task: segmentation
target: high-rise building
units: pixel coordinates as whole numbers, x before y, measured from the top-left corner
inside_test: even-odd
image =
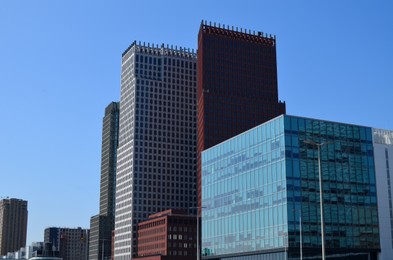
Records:
[[[378,205],[378,214],[380,231],[381,253],[381,259],[391,259],[393,255],[393,187],[392,189],[393,182],[393,130],[373,129],[373,140],[375,163],[377,189]]]
[[[111,246],[112,226],[109,219],[110,217],[103,215],[96,215],[90,218],[90,230],[91,230],[89,238],[90,239],[89,244],[89,260],[96,260],[104,258],[106,260],[111,259]],[[108,234],[110,235],[108,240]]]
[[[89,229],[75,228],[65,228],[51,227],[45,229],[44,234],[44,243],[51,243],[53,247],[54,251],[58,251],[58,256],[64,260],[88,260],[89,244]]]
[[[285,103],[279,101],[278,94],[276,50],[276,41],[275,36],[268,35],[261,32],[253,32],[249,30],[202,22],[200,28],[198,38],[198,88],[197,92],[198,106],[198,199],[199,207],[201,190],[200,178],[201,174],[200,153],[204,150],[223,141],[286,112]]]
[[[218,259],[223,260],[252,259],[300,259],[301,252],[304,259],[321,259],[322,251],[322,242],[319,173],[322,177],[323,211],[326,259],[376,260],[380,251],[377,198],[372,129],[368,127],[290,116],[282,115],[206,150],[202,154],[202,180],[203,186],[202,203],[204,207],[202,217],[202,251],[204,259]],[[386,177],[386,166],[384,172]]]
[[[164,46],[147,45],[134,42],[122,55],[121,91],[119,131],[119,143],[117,157],[115,233],[114,256],[116,260],[128,260],[137,255],[136,241],[137,235],[137,226],[139,222],[147,219],[149,215],[172,208],[184,208],[195,207],[197,202],[196,191],[196,68],[196,54],[187,49]]]
[[[9,252],[13,252],[18,250],[22,247],[26,246],[27,223],[28,215],[28,211],[27,206],[28,202],[24,200],[12,198],[8,198],[0,200],[0,255],[5,255]]]
[[[111,239],[114,228],[115,191],[116,179],[116,158],[118,142],[119,122],[119,102],[112,102],[105,108],[105,115],[103,119],[102,141],[101,162],[100,203],[100,211],[98,215],[91,217],[90,223],[89,259],[92,260],[107,259],[111,259]]]
[[[117,151],[118,142],[119,122],[119,102],[112,102],[106,107],[105,111],[105,115],[103,119],[102,144],[101,173],[100,198],[100,210],[99,214],[107,216],[114,216],[115,202],[116,157]]]

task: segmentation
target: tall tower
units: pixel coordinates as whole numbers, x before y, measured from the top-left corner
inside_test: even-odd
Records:
[[[102,142],[101,165],[100,201],[100,210],[99,215],[93,216],[90,223],[90,227],[89,260],[98,260],[103,258],[110,259],[111,253],[111,244],[112,230],[114,230],[114,218],[116,171],[116,158],[118,142],[119,122],[119,102],[112,102],[105,108],[105,115],[103,119]]]
[[[28,216],[27,203],[28,202],[20,199],[11,198],[8,198],[0,200],[0,255],[5,255],[9,252],[13,252],[18,250],[22,247],[26,247],[27,222]]]
[[[197,206],[196,186],[196,89],[196,54],[186,49],[142,44],[134,42],[122,55],[122,61],[119,142],[117,161],[116,191],[115,238],[114,248],[116,260],[128,260],[136,255],[136,246],[137,226],[140,221],[147,219],[150,214],[173,208],[188,208]]]
[[[114,217],[115,198],[116,168],[117,149],[118,145],[119,121],[119,102],[112,102],[106,107],[105,111],[105,115],[103,119],[102,144],[101,173],[100,196],[100,215],[104,215]]]
[[[198,88],[197,93],[198,107],[198,201],[200,207],[201,181],[201,166],[200,155],[202,151],[247,130],[286,112],[285,104],[278,100],[277,68],[276,57],[276,39],[261,32],[254,33],[249,30],[241,29],[218,24],[207,23],[202,21],[198,36]]]

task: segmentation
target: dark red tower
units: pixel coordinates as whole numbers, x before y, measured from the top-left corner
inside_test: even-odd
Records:
[[[198,204],[201,207],[201,152],[221,142],[286,112],[285,103],[278,100],[277,68],[276,55],[276,41],[275,36],[268,36],[261,32],[253,32],[218,24],[213,24],[202,21],[198,37],[198,83],[197,97],[198,101]]]

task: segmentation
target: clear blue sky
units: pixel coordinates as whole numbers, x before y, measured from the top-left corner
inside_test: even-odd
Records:
[[[5,0],[0,3],[0,183],[0,197],[14,197],[29,200],[28,244],[33,241],[42,241],[44,228],[51,226],[78,227],[88,228],[90,216],[98,214],[101,136],[104,109],[109,102],[119,100],[121,55],[133,40],[158,44],[165,43],[197,49],[197,33],[202,19],[277,35],[277,46],[280,99],[286,101],[288,114],[345,122],[393,130],[392,110],[393,88],[393,1],[334,0],[324,1],[261,1],[134,1],[130,0],[108,1],[95,0],[71,1],[19,1]]]

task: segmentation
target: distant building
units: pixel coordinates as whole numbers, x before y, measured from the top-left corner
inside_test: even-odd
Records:
[[[26,249],[26,258],[29,259],[34,256],[41,255],[44,249],[44,243],[42,242],[32,242],[31,245],[27,246]]]
[[[282,115],[208,149],[202,153],[202,203],[204,207],[202,215],[202,259],[238,260],[245,259],[279,259],[299,259],[301,247],[304,259],[321,259],[321,235],[319,173],[319,157],[322,171],[326,257],[331,260],[377,260],[380,250],[377,198],[372,129],[367,127],[292,116]],[[320,147],[320,157],[317,144],[325,144]]]
[[[378,129],[373,129],[373,141],[375,161],[376,176],[378,204],[378,214],[380,231],[381,251],[381,259],[392,259],[393,255],[393,177],[393,131]]]
[[[196,216],[188,215],[186,210],[175,210],[171,209],[169,210],[150,215],[148,219],[138,224],[138,259],[159,260],[169,259],[174,260],[196,260]]]
[[[33,242],[31,245],[26,248],[26,258],[29,259],[33,257],[59,257],[59,251],[53,246],[51,242]]]
[[[89,245],[88,247],[89,235],[89,229],[75,228],[65,228],[51,227],[45,229],[44,238],[44,243],[52,243],[54,251],[59,251],[58,256],[64,260],[88,260],[88,253]]]
[[[5,255],[9,252],[15,252],[21,248],[26,246],[27,223],[28,215],[28,210],[27,208],[28,202],[24,200],[12,198],[8,198],[0,200],[0,255]]]
[[[8,252],[4,258],[5,259],[13,259],[17,260],[22,259],[27,259],[26,250],[27,249],[23,247],[18,250],[14,252]]]
[[[89,260],[93,260],[110,259],[112,254],[111,246],[112,232],[114,228],[115,190],[116,180],[116,162],[118,141],[119,125],[119,102],[112,102],[105,108],[105,115],[103,119],[102,141],[101,158],[100,198],[100,211],[98,215],[91,217],[90,224]]]
[[[134,43],[122,54],[121,90],[119,132],[119,143],[117,157],[116,190],[115,245],[115,260],[128,260],[137,255],[137,231],[138,223],[145,220],[151,214],[173,208],[184,208],[195,207],[197,203],[196,184],[196,78],[196,53],[184,48]]]

